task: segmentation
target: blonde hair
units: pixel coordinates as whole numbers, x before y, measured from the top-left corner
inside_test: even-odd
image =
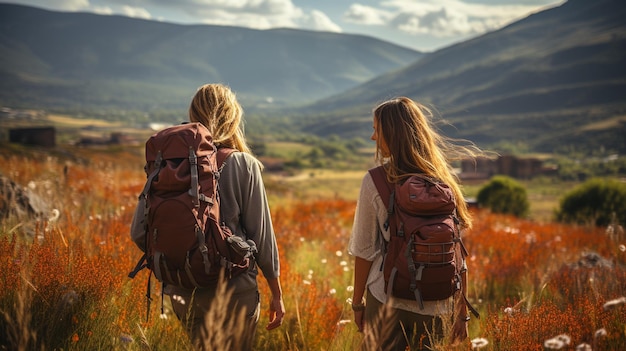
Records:
[[[438,133],[432,124],[432,112],[426,107],[406,97],[399,97],[383,102],[373,110],[374,120],[377,135],[376,140],[376,159],[379,163],[384,164],[388,180],[393,183],[399,182],[413,174],[423,174],[446,183],[454,192],[458,216],[463,227],[471,229],[472,219],[456,176],[452,170],[450,161],[464,157],[474,157],[475,153],[472,149],[479,150],[475,146],[467,147],[453,144],[451,140]]]
[[[242,124],[243,110],[236,97],[229,87],[221,84],[206,84],[199,87],[192,100],[189,109],[189,120],[192,122],[197,122],[201,123],[208,128],[212,135],[214,143],[218,146],[222,146],[232,148],[242,152],[251,153],[250,149],[245,138]]]

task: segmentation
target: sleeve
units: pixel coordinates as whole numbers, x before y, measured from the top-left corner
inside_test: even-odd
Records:
[[[348,250],[351,255],[359,257],[369,261],[374,261],[377,256],[381,254],[382,242],[381,234],[379,236],[379,228],[380,218],[386,216],[386,211],[383,205],[381,208],[381,200],[370,175],[368,171],[363,178],[356,209]]]
[[[246,153],[235,152],[227,160],[223,172],[224,181],[220,180],[220,192],[222,213],[227,224],[236,233],[254,241],[257,247],[256,263],[267,278],[277,278],[280,273],[280,266],[278,248],[272,222],[269,205],[259,163],[253,156]]]
[[[135,209],[131,224],[130,236],[134,243],[144,252],[146,251],[145,242],[146,233],[145,230],[145,217],[144,213],[145,209],[145,199],[142,197],[140,197],[136,206]]]

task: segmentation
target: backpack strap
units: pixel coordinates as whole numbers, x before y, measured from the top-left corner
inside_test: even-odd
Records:
[[[378,192],[382,199],[383,203],[387,208],[387,218],[384,224],[385,229],[389,228],[390,224],[389,220],[394,211],[394,202],[395,193],[393,188],[391,184],[387,181],[387,177],[383,166],[379,166],[368,170],[371,176]]]
[[[189,155],[188,157],[190,165],[191,179],[191,185],[189,194],[190,194],[195,208],[199,208],[200,204],[199,180],[198,167],[197,157],[195,152],[193,148],[189,146]]]
[[[216,160],[217,162],[217,171],[214,175],[216,182],[217,189],[216,192],[216,196],[219,197],[219,181],[221,174],[221,172],[225,164],[226,160],[230,155],[238,150],[233,148],[223,147],[218,147],[217,150]],[[221,211],[221,206],[220,208],[220,214],[219,212],[220,217],[217,223],[221,223],[221,218],[223,217]]]
[[[370,174],[377,189],[377,190],[381,197],[386,207],[390,207],[390,196],[393,191],[391,185],[387,180],[385,171],[383,166],[379,166],[374,168],[373,168],[368,171]]]
[[[236,149],[224,147],[219,147],[217,150],[217,158],[216,156],[218,169],[220,172],[227,158],[233,153],[237,151]]]

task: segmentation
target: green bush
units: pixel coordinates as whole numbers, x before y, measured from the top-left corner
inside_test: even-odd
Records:
[[[519,217],[523,217],[527,215],[529,210],[529,204],[526,190],[518,181],[506,176],[494,176],[489,182],[480,189],[477,195],[477,202],[480,207],[489,208],[493,213],[511,214]]]
[[[560,202],[560,207],[556,214],[557,221],[582,224],[594,224],[597,226],[605,226],[611,224],[616,220],[620,223],[626,223],[626,184],[616,180],[602,179],[591,179],[573,189],[564,195]]]

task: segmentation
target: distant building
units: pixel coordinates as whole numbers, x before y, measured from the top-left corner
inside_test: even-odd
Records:
[[[469,180],[472,179],[488,179],[495,175],[504,175],[521,179],[529,179],[538,175],[547,175],[553,173],[555,169],[548,169],[543,166],[543,162],[536,158],[522,158],[510,155],[505,155],[495,159],[487,158],[478,158],[474,160],[464,160],[461,164],[461,172],[459,175],[461,179]]]
[[[9,142],[21,144],[48,147],[56,147],[56,131],[54,127],[29,127],[27,128],[15,128],[9,130]]]
[[[139,145],[138,141],[134,138],[125,134],[119,132],[111,133],[109,138],[103,137],[84,137],[79,140],[76,144],[78,146],[93,146],[116,145]]]

